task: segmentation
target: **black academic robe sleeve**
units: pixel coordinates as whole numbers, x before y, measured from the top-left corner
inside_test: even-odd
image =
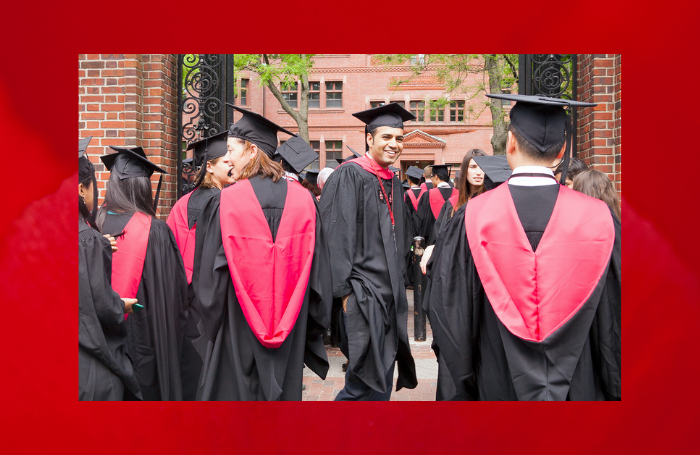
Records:
[[[443,205],[440,212],[438,217],[435,222],[433,227],[430,231],[429,237],[427,239],[427,245],[434,245],[439,234],[447,220],[451,218],[452,214],[453,206],[451,202],[448,199]]]
[[[183,336],[187,313],[187,280],[182,259],[173,234],[165,222],[154,218],[151,224],[142,277],[137,296],[139,303],[143,303],[146,308],[129,316],[127,323],[129,346],[129,354],[133,361],[142,391],[145,400],[182,400],[182,389],[180,369]]]
[[[126,324],[124,318],[124,303],[111,286],[111,247],[108,241],[94,229],[88,228],[79,232],[79,400],[122,400],[125,388],[137,398],[142,398],[132,365],[126,354]]]
[[[347,296],[352,292],[350,277],[352,272],[354,260],[357,230],[357,224],[351,220],[361,219],[359,208],[364,206],[363,186],[358,174],[344,169],[338,169],[328,179],[324,187],[324,192],[321,203],[322,222],[328,238],[332,238],[333,260],[331,264],[331,272],[333,283],[332,291],[335,298]]]
[[[405,250],[404,248],[405,256],[405,263],[406,265],[404,273],[404,278],[405,286],[413,286],[413,253],[412,249],[413,239],[415,236],[415,232],[413,220],[413,216],[414,212],[410,201],[409,199],[405,205],[404,216]],[[403,191],[404,199],[408,199]]]
[[[417,235],[424,237],[427,241],[430,237],[436,220],[432,212],[429,195],[427,191],[420,199],[416,213],[416,217]]]

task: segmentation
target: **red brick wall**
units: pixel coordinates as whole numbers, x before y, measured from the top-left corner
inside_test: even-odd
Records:
[[[177,85],[177,56],[173,54],[79,54],[79,123],[80,137],[93,136],[87,155],[95,165],[97,173],[100,203],[104,197],[106,185],[109,175],[98,157],[112,152],[109,146],[142,146],[149,159],[170,173],[163,178],[158,213],[160,218],[165,218],[176,199],[176,173]],[[153,190],[157,187],[159,173],[152,176]]]
[[[579,94],[578,99],[582,101],[599,103],[597,107],[579,109],[578,128],[578,156],[590,166],[607,174],[614,183],[619,193],[621,191],[621,54],[578,54],[578,74]]]

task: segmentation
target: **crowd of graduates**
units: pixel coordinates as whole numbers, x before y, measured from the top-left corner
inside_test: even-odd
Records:
[[[329,367],[324,342],[337,344],[347,359],[344,387],[335,400],[388,400],[394,387],[394,369],[399,369],[394,390],[418,386],[407,333],[408,307],[406,288],[414,285],[414,267],[423,269],[424,305],[434,335],[433,346],[439,365],[437,400],[620,400],[621,391],[620,201],[608,177],[569,155],[566,108],[585,103],[506,94],[514,101],[506,155],[490,156],[478,148],[467,151],[453,181],[448,164],[408,168],[402,183],[394,166],[403,149],[404,123],[415,117],[395,103],[352,114],[366,124],[366,149],[320,171],[304,170],[319,156],[303,139],[259,115],[231,106],[243,115],[228,130],[191,144],[190,177],[165,223],[156,217],[161,182],[153,198],[151,174],[166,172],[148,159],[141,148],[112,147],[114,152],[99,158],[110,172],[104,203],[98,208],[94,167],[85,155],[91,138],[79,142],[79,224],[80,270],[79,396],[81,400],[301,400],[304,366],[325,380]],[[418,264],[411,249],[415,237],[423,237],[428,246]],[[279,145],[278,132],[289,136]]]

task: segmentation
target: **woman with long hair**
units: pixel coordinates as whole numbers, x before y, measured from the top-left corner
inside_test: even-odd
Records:
[[[322,337],[329,325],[332,294],[328,253],[320,218],[312,195],[301,186],[284,178],[284,168],[272,159],[278,144],[277,132],[291,133],[259,115],[230,105],[244,116],[229,128],[228,144],[235,183],[212,198],[198,221],[195,263],[200,265],[194,291],[202,309],[201,337],[194,343],[204,359],[197,400],[301,400],[304,364],[324,379],[329,368]]]
[[[128,397],[141,398],[140,389],[135,377],[132,365],[126,354],[126,339],[127,335],[124,314],[131,312],[136,299],[123,299],[112,289],[111,282],[112,248],[110,242],[92,226],[92,215],[90,209],[96,201],[94,189],[96,184],[94,165],[84,156],[91,137],[79,141],[79,400],[124,400],[125,390]]]
[[[156,218],[156,206],[152,194],[150,177],[154,171],[165,173],[162,169],[149,161],[141,147],[132,148],[110,147],[117,152],[100,158],[111,173],[104,202],[97,215],[97,225],[101,230],[116,237],[118,250],[113,256],[112,271],[112,286],[123,297],[137,298],[141,309],[130,315],[127,320],[127,347],[144,400],[182,400],[180,369],[182,334],[186,314],[187,280],[179,250],[172,233],[166,223]]]
[[[621,206],[620,199],[610,179],[603,172],[593,169],[587,169],[577,174],[574,178],[572,186],[574,190],[603,201],[609,206],[612,213],[616,216],[618,221],[621,220]]]
[[[199,270],[198,264],[195,264],[197,222],[204,208],[213,197],[219,194],[224,187],[235,183],[227,143],[228,131],[223,132],[192,143],[188,148],[193,150],[193,164],[199,165],[200,169],[194,180],[194,189],[176,202],[169,215],[167,222],[173,233],[182,257],[188,280],[187,316],[182,351],[181,374],[184,400],[192,401],[196,399],[197,387],[202,366],[202,360],[192,343],[200,336],[197,327],[201,319],[201,312],[195,295],[193,282]]]

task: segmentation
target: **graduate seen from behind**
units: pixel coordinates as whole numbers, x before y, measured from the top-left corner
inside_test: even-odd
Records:
[[[191,143],[187,150],[193,150],[193,165],[201,166],[193,184],[194,190],[178,200],[170,212],[167,222],[173,233],[182,257],[188,280],[187,316],[182,351],[181,374],[184,400],[195,400],[202,364],[201,358],[191,343],[199,337],[197,326],[202,317],[194,291],[193,280],[200,268],[194,264],[197,222],[206,204],[226,186],[234,183],[227,142],[228,131]]]
[[[535,96],[491,94],[486,96],[517,101],[510,113],[511,120],[506,147],[507,160],[513,171],[508,182],[471,200],[457,210],[438,238],[429,268],[431,278],[430,301],[430,319],[435,341],[455,386],[454,395],[443,399],[486,400],[621,400],[621,315],[620,224],[605,203],[559,185],[549,167],[555,159],[570,151],[571,130],[564,106],[590,106],[594,104]],[[567,179],[565,167],[561,180]]]
[[[449,183],[450,172],[452,165],[432,165],[432,171],[433,175],[432,180],[434,187],[431,189],[419,200],[416,212],[416,223],[417,235],[424,237],[427,241],[431,237],[433,228],[443,206],[451,197],[456,198],[460,195],[457,188],[453,188]]]
[[[186,313],[187,291],[187,279],[181,256],[173,234],[166,223],[155,217],[160,185],[153,200],[150,176],[156,171],[162,175],[165,171],[149,161],[141,147],[130,148],[112,147],[117,153],[102,156],[101,160],[111,173],[106,192],[105,200],[97,215],[97,224],[103,233],[108,233],[117,238],[118,251],[113,255],[112,268],[112,286],[122,297],[136,298],[141,309],[128,316],[126,323],[127,329],[127,351],[133,365],[144,400],[182,400],[182,391],[180,371],[182,336]]]
[[[97,204],[95,170],[93,164],[84,156],[91,137],[79,140],[79,400],[119,401],[125,398],[141,399],[141,395],[131,362],[126,353],[126,325],[123,314],[132,312],[132,307],[138,300],[131,298],[122,299],[112,288],[111,283],[112,247],[109,241],[100,234],[93,222]],[[92,214],[88,207],[93,207]]]
[[[337,395],[336,400],[389,400],[392,391],[394,364],[398,363],[398,377],[396,389],[417,387],[417,383],[414,360],[411,355],[407,331],[408,305],[405,289],[404,277],[409,252],[405,240],[405,231],[410,224],[404,202],[402,185],[388,167],[399,158],[403,148],[403,122],[416,119],[413,115],[395,103],[352,114],[366,124],[366,155],[339,165],[325,183],[320,204],[325,231],[334,238],[331,254],[334,305],[342,305],[342,311],[336,312],[342,320],[338,323],[341,333],[340,348],[349,360],[344,387]]]
[[[304,363],[323,379],[329,369],[322,337],[330,321],[331,297],[330,264],[320,217],[311,194],[299,184],[285,179],[283,167],[272,159],[277,147],[277,132],[291,133],[257,114],[231,106],[244,115],[228,129],[228,145],[235,184],[226,188],[211,199],[198,222],[195,261],[200,268],[194,291],[202,309],[201,337],[194,343],[203,358],[203,368],[197,395],[197,400],[301,400]]]

